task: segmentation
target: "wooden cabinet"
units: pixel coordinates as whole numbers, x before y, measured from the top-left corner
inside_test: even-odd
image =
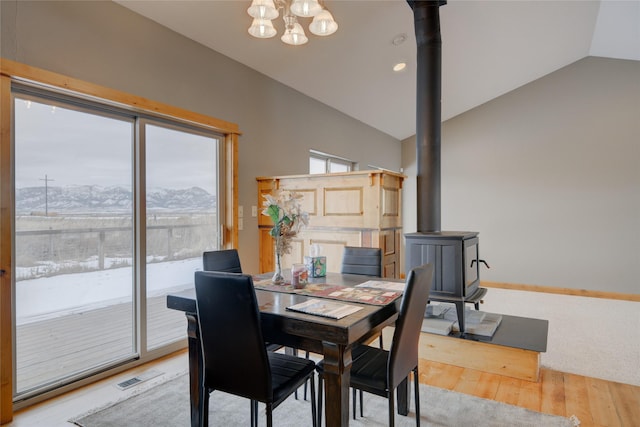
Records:
[[[400,253],[402,234],[401,199],[403,175],[391,172],[374,170],[335,174],[258,177],[258,206],[262,207],[265,194],[275,194],[282,190],[295,191],[303,195],[303,209],[309,213],[309,226],[297,235],[293,242],[292,253],[283,257],[283,268],[289,268],[293,262],[303,262],[303,256],[308,255],[311,244],[320,244],[322,255],[327,257],[327,271],[340,272],[343,248],[347,246],[378,247],[382,248],[382,271],[384,277],[399,278],[401,274],[400,267]],[[274,271],[274,242],[269,233],[272,223],[269,217],[260,214],[258,219],[260,243],[260,273]]]

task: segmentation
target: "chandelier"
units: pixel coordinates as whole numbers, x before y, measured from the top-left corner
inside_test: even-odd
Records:
[[[308,38],[305,34],[304,29],[298,21],[298,17],[309,18],[313,16],[313,20],[309,26],[309,31],[318,36],[327,36],[332,34],[337,30],[338,26],[330,12],[316,0],[253,0],[247,11],[250,16],[254,18],[252,23],[248,30],[249,34],[258,38],[272,38],[277,32],[273,25],[272,20],[278,17],[282,8],[283,12],[283,19],[285,23],[285,31],[281,38],[282,42],[292,45],[301,45],[308,42]]]

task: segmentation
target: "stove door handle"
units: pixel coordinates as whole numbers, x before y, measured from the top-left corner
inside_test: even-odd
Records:
[[[476,262],[481,263],[483,263],[487,268],[491,268],[490,267],[486,261],[482,259],[477,259],[479,260],[474,259],[472,261],[471,259],[470,267],[472,268],[473,266]]]

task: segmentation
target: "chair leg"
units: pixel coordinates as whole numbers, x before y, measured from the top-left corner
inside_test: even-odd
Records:
[[[208,426],[208,422],[209,400],[209,391],[206,386],[202,385],[200,389],[200,394],[199,412],[200,418],[199,422],[201,426]]]
[[[317,416],[317,426],[320,427],[322,424],[323,401],[323,379],[322,375],[318,375],[318,395]]]
[[[304,399],[306,402],[307,398],[307,381],[305,381],[304,388]],[[309,357],[309,351],[306,351],[305,357],[308,361]]]
[[[268,427],[273,427],[273,422],[272,415],[273,409],[271,404],[267,404],[266,406],[267,426]]]
[[[291,352],[292,355],[297,356],[298,356],[298,349],[296,348],[291,348],[290,352]],[[296,400],[298,400],[298,396],[297,389],[294,393],[294,396]]]
[[[251,403],[251,426],[253,427],[257,427],[258,425],[258,402],[255,400],[251,400],[250,405]]]
[[[356,394],[357,390],[354,388],[352,388],[352,416],[355,421],[356,419],[356,411],[357,413],[356,406]]]
[[[363,412],[363,392],[364,391],[360,390],[360,416],[363,417],[364,417]]]
[[[420,427],[420,414],[419,391],[419,383],[418,366],[416,366],[413,371],[414,373],[414,385],[415,405],[416,423],[416,427]]]
[[[388,426],[390,427],[394,427],[395,417],[395,404],[394,406],[395,395],[394,390],[390,390],[388,395],[389,417],[389,422]]]
[[[310,384],[311,394],[312,418],[312,421],[313,427],[319,427],[317,423],[317,410],[316,406],[315,385],[315,381],[314,379],[315,375],[312,375],[310,379],[311,385]]]

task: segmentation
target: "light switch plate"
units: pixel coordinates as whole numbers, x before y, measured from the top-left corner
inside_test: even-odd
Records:
[[[244,216],[243,213],[243,205],[239,205],[238,208],[238,217],[241,218]]]
[[[257,217],[257,206],[252,206],[251,209],[252,209],[251,213],[252,217]]]

